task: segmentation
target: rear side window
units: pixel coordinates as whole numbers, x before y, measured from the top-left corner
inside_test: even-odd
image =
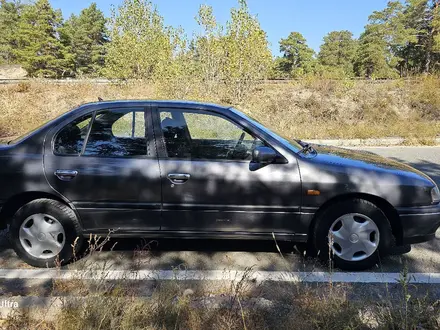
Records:
[[[80,154],[88,131],[92,116],[92,113],[87,115],[79,118],[65,126],[57,135],[55,139],[54,146],[54,153],[61,155],[78,155]]]
[[[107,110],[98,112],[92,125],[86,147],[85,146],[84,156],[115,157],[124,157],[145,156],[147,153],[147,143],[145,127],[145,118],[143,110],[123,109],[117,109],[113,110]]]

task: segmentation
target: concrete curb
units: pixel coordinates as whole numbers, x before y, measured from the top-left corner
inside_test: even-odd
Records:
[[[178,281],[224,281],[229,282],[239,280],[243,278],[248,278],[256,283],[261,283],[266,281],[300,283],[306,282],[313,283],[396,283],[400,277],[400,273],[396,272],[333,272],[331,273],[323,271],[302,272],[276,271],[255,271],[249,276],[246,271],[206,270],[150,270],[146,269],[133,271],[129,270],[69,270],[43,269],[0,269],[0,280],[7,280],[17,279],[28,280],[95,280],[100,281],[104,280],[147,281],[167,280]],[[407,273],[411,279],[411,283],[416,284],[440,284],[440,273]]]
[[[327,145],[332,146],[347,147],[370,146],[399,146],[405,144],[407,139],[399,137],[394,137],[390,138],[382,138],[360,139],[313,139],[303,140],[310,143]],[[440,137],[438,137],[433,140],[434,145],[440,145]]]

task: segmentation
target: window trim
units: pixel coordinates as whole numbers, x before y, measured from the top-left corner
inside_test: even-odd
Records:
[[[157,152],[153,129],[152,116],[152,106],[133,106],[131,107],[105,107],[100,109],[96,109],[81,114],[72,119],[71,118],[67,119],[61,123],[54,129],[56,133],[53,133],[50,145],[53,155],[59,157],[82,157],[93,158],[138,159],[157,159]],[[123,110],[135,114],[135,112],[142,112],[144,115],[145,125],[145,137],[147,144],[145,151],[145,155],[129,156],[119,156],[115,155],[111,156],[97,155],[84,155],[85,150],[90,136],[92,126],[96,116],[100,111],[116,111],[119,110]],[[84,139],[84,143],[80,154],[62,154],[55,152],[55,141],[59,133],[68,125],[80,118],[91,114],[92,116],[87,131],[86,137]]]
[[[66,157],[80,157],[86,144],[84,143],[79,154],[64,154],[56,152],[55,147],[55,142],[58,136],[66,127],[82,117],[86,117],[91,114],[90,122],[89,122],[86,135],[83,142],[87,141],[88,136],[90,133],[91,128],[91,124],[93,123],[96,112],[97,111],[94,111],[90,113],[86,113],[76,117],[72,120],[70,120],[66,123],[62,123],[64,124],[59,128],[58,127],[56,131],[53,135],[51,143],[51,147],[53,155],[57,156]]]
[[[95,110],[92,115],[91,121],[90,121],[87,133],[84,139],[84,141],[82,149],[79,155],[78,156],[82,157],[85,151],[91,131],[91,129],[94,123],[96,117],[97,111]]]
[[[131,134],[131,138],[134,138],[135,133],[136,117],[136,111],[133,111],[132,114],[132,121]],[[147,138],[144,130],[144,134],[145,136],[143,137]],[[145,126],[145,123],[144,124]]]
[[[275,150],[279,156],[280,160],[274,164],[284,164],[288,163],[287,159],[281,154],[257,131],[244,126],[236,120],[226,114],[208,109],[202,109],[178,107],[172,107],[158,106],[152,108],[152,113],[154,129],[155,134],[159,160],[187,161],[202,162],[206,162],[249,163],[253,160],[216,159],[202,158],[187,158],[169,157],[167,152],[161,125],[160,113],[165,112],[180,111],[182,114],[186,112],[193,113],[200,113],[208,115],[213,115],[224,119],[246,132],[246,133],[259,139],[268,146]],[[189,128],[187,128],[189,134]]]

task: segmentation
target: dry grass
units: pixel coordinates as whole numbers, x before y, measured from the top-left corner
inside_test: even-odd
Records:
[[[192,329],[196,330],[251,329],[299,329],[303,330],[324,329],[405,329],[438,329],[440,325],[440,305],[438,300],[423,293],[423,289],[411,284],[411,280],[405,268],[392,294],[386,288],[381,291],[383,296],[380,300],[367,292],[355,295],[350,284],[323,283],[319,284],[283,282],[270,282],[256,283],[253,279],[254,272],[251,268],[246,270],[240,278],[214,286],[203,286],[200,281],[195,282],[172,280],[164,281],[134,281],[123,277],[115,281],[107,281],[105,273],[110,265],[103,265],[98,269],[96,264],[87,263],[87,258],[82,258],[77,261],[81,263],[78,278],[74,280],[53,280],[52,297],[57,297],[58,307],[47,310],[32,311],[28,309],[15,309],[0,325],[1,329],[41,329],[45,330],[96,329],[155,329]],[[90,237],[88,254],[98,253],[109,240]],[[148,244],[143,244],[134,252],[133,259],[139,258],[139,263],[148,258],[149,250]],[[92,281],[81,279],[81,272],[97,272],[102,270],[105,274]],[[147,282],[149,287],[148,294],[144,288]],[[133,275],[134,269],[129,274]]]
[[[278,85],[266,86],[258,91],[243,108],[245,112],[257,118],[263,123],[290,138],[316,139],[331,138],[340,138],[344,139],[355,138],[401,137],[411,140],[419,139],[432,140],[440,133],[440,123],[436,121],[434,116],[428,116],[421,106],[415,106],[416,102],[425,102],[431,105],[428,112],[432,115],[440,111],[436,98],[440,98],[440,82],[436,79],[430,78],[425,81],[418,82],[389,82],[374,84],[366,82],[318,81],[312,83],[299,82],[292,85]],[[423,93],[431,94],[431,99],[424,98]]]
[[[226,86],[220,85],[208,90],[205,85],[192,81],[177,81],[153,85],[142,81],[105,85],[88,82],[71,84],[55,84],[48,82],[34,81],[12,85],[0,86],[0,138],[20,135],[54,117],[83,103],[95,101],[100,97],[106,100],[121,99],[188,99],[233,105],[285,136],[306,139],[339,138],[404,137],[411,143],[431,144],[440,131],[440,79],[429,77],[413,81],[389,81],[382,83],[377,83],[315,79],[311,78],[289,84],[276,84],[260,85],[253,91],[247,95],[246,100],[237,103],[230,97]]]
[[[122,280],[105,290],[89,292],[86,296],[60,298],[61,304],[51,318],[35,318],[29,310],[16,309],[3,323],[4,329],[51,329],[55,330],[86,329],[190,329],[198,330],[249,329],[299,329],[303,330],[324,329],[402,329],[406,330],[417,329],[434,330],[440,328],[440,310],[438,301],[427,297],[412,297],[405,287],[409,284],[402,284],[398,296],[379,300],[356,298],[347,298],[350,294],[350,287],[334,287],[330,282],[319,287],[305,284],[279,283],[267,283],[261,284],[270,289],[251,290],[251,272],[249,277],[245,277],[224,287],[221,293],[214,294],[209,290],[204,290],[179,281],[157,281],[150,296],[140,296],[130,285]]]

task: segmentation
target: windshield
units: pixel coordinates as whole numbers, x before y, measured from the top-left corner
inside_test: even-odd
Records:
[[[276,133],[272,130],[271,130],[264,126],[256,120],[233,108],[230,108],[230,110],[244,119],[250,122],[258,128],[264,132],[280,142],[281,143],[287,148],[293,151],[293,152],[297,152],[304,148],[296,141],[284,137],[280,134]]]

